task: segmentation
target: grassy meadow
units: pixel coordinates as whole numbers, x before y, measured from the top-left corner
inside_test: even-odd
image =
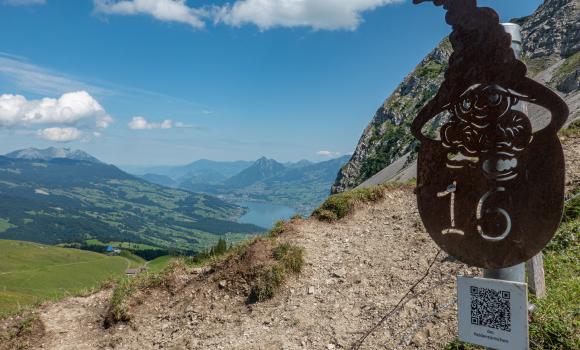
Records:
[[[112,257],[92,252],[19,241],[0,240],[0,316],[15,312],[24,307],[49,299],[57,299],[69,295],[78,294],[99,286],[105,280],[122,276],[127,267],[138,265],[137,258],[120,256]]]

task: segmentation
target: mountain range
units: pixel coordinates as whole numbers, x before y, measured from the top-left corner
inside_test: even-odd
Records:
[[[227,237],[232,241],[266,230],[255,225],[241,224],[235,222],[246,210],[241,207],[224,201],[213,196],[160,186],[129,174],[112,165],[108,165],[81,151],[51,148],[45,150],[29,149],[12,152],[0,158],[0,238],[31,241],[50,244],[82,243],[93,240],[104,242],[128,242],[139,243],[142,247],[153,249],[157,248],[196,251],[203,249],[214,243],[220,237]]]
[[[285,205],[296,209],[299,213],[307,215],[321,203],[328,196],[330,188],[338,171],[348,161],[348,155],[338,158],[316,163],[304,159],[297,162],[282,163],[275,160],[262,157],[254,162],[239,161],[235,162],[220,162],[205,160],[200,160],[184,166],[174,167],[159,167],[140,170],[148,172],[140,178],[161,185],[184,189],[194,192],[215,195],[230,202],[236,203],[248,201],[257,201]]]
[[[83,151],[79,150],[72,150],[68,148],[60,148],[50,147],[45,149],[29,148],[11,152],[5,155],[5,157],[9,158],[47,161],[62,158],[73,160],[97,163],[101,163],[98,159]]]

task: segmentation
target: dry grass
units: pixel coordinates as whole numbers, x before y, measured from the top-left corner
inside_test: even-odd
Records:
[[[0,324],[0,350],[12,350],[29,349],[44,333],[43,325],[36,314],[27,311],[20,314],[16,315],[4,320],[2,324]]]
[[[165,269],[157,273],[144,273],[132,278],[125,278],[116,284],[103,325],[106,329],[117,323],[123,323],[130,322],[132,318],[132,309],[143,301],[148,293],[156,289],[174,293],[192,281],[193,271],[204,267],[208,274],[203,276],[205,280],[219,281],[223,280],[227,281],[228,288],[244,293],[248,296],[248,302],[258,302],[272,298],[283,283],[289,274],[298,274],[303,266],[303,248],[285,242],[285,237],[294,231],[294,225],[303,218],[296,217],[287,222],[279,221],[267,236],[261,237],[255,237],[215,254],[205,254],[200,258],[185,258],[175,260]]]

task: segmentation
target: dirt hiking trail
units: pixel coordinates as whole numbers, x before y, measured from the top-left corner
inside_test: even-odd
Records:
[[[290,277],[272,300],[256,304],[246,305],[247,292],[236,283],[235,276],[224,275],[223,271],[184,270],[176,269],[171,273],[171,287],[154,289],[140,296],[131,308],[132,321],[105,329],[103,325],[112,291],[108,289],[86,297],[78,297],[43,306],[36,310],[43,332],[30,340],[26,348],[39,349],[248,349],[348,349],[384,315],[396,305],[414,283],[423,276],[439,250],[424,230],[418,214],[412,189],[388,190],[385,200],[369,205],[362,205],[353,215],[334,224],[323,223],[313,219],[292,221],[290,232],[284,233],[284,239],[304,247],[305,264],[300,275]],[[442,253],[438,257],[428,275],[415,289],[405,304],[373,334],[369,336],[361,349],[440,349],[457,335],[455,275],[479,275],[479,270],[465,266]],[[580,138],[566,140],[566,153],[568,165],[568,184],[580,182]]]

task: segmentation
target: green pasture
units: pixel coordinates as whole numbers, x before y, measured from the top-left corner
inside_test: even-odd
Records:
[[[126,268],[132,266],[141,265],[135,258],[129,258],[120,256],[112,257],[92,252],[73,249],[49,246],[27,242],[4,240],[0,240],[0,316],[18,311],[21,308],[49,299],[58,299],[70,295],[80,294],[98,286],[108,279],[123,276]]]

